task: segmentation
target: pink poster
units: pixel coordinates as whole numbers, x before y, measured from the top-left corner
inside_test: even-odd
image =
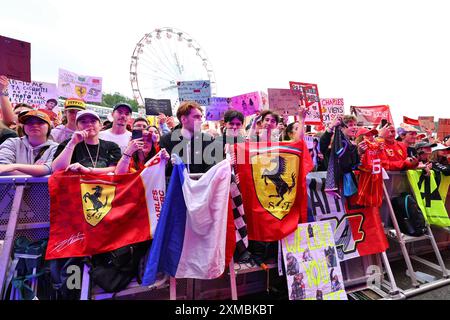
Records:
[[[300,102],[301,97],[300,93],[289,89],[268,89],[269,103],[269,109],[276,112],[280,115],[294,116],[298,115],[298,110]]]
[[[258,111],[262,109],[260,108],[261,102],[261,97],[259,92],[251,92],[253,93],[242,94],[244,95],[235,96],[231,98],[231,108],[237,110],[241,112],[246,116],[252,115],[256,113]]]

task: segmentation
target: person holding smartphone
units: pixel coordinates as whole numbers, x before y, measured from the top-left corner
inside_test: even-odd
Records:
[[[160,147],[158,143],[159,137],[159,133],[156,127],[151,126],[145,129],[135,128],[132,132],[132,138],[122,155],[116,167],[115,174],[121,174],[139,171],[143,169],[146,163],[160,151]],[[166,150],[163,148],[162,157],[168,160],[170,157]]]

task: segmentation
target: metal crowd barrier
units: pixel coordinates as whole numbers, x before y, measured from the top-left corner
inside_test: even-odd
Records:
[[[0,178],[0,242],[4,245],[0,246],[0,298],[4,295],[6,277],[15,238],[25,236],[33,241],[48,237],[50,201],[48,191],[48,177],[10,176]],[[170,279],[170,290],[169,295],[171,299],[197,299],[201,298],[226,299],[237,299],[238,295],[255,293],[265,288],[266,272],[258,268],[253,268],[237,271],[241,267],[235,264],[235,268],[230,268],[229,276],[213,280],[178,279],[176,284],[175,279]],[[346,287],[353,287],[366,283],[368,278],[366,271],[369,265],[382,265],[382,258],[378,255],[357,258],[341,263]],[[409,186],[404,172],[388,172],[390,179],[385,181],[386,191],[391,198],[405,191],[409,191]],[[434,251],[427,239],[417,239],[408,247],[408,253],[414,261],[424,264],[428,264],[416,255]],[[448,248],[450,241],[450,232],[442,228],[432,228],[436,241],[436,248]],[[390,240],[390,247],[386,253],[390,261],[400,260],[404,252],[401,246],[397,246]],[[392,222],[390,216],[388,203],[384,200],[380,212],[384,224],[387,229],[392,228]],[[442,283],[420,286],[416,282],[413,289],[404,291],[405,296],[414,295],[441,285]],[[99,292],[97,298],[108,298],[122,294],[103,294]],[[154,294],[155,299],[167,297],[166,290],[164,294]],[[142,292],[136,285],[136,290],[129,290],[130,294]],[[449,209],[450,197],[449,195],[445,206]],[[383,261],[385,268],[389,266],[389,261]],[[177,294],[175,285],[182,291]],[[429,265],[436,270],[436,265]]]

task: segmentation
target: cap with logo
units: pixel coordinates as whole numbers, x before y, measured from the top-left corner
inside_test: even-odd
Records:
[[[86,110],[86,106],[85,102],[81,99],[77,98],[69,98],[65,101],[64,106],[65,110],[71,110],[69,109],[76,110]]]
[[[20,123],[25,124],[28,119],[32,117],[34,117],[40,119],[44,121],[49,125],[51,126],[51,122],[50,118],[46,113],[41,111],[42,110],[29,110],[31,111],[24,112],[19,115],[19,119],[18,119]]]

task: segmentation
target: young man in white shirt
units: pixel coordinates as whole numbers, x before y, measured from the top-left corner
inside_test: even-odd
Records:
[[[132,114],[132,108],[129,104],[125,103],[119,103],[114,106],[112,115],[113,119],[113,125],[110,129],[100,132],[99,138],[106,141],[110,141],[114,142],[119,145],[122,153],[124,152],[128,144],[131,139],[131,132],[127,130],[126,126],[131,118]]]

